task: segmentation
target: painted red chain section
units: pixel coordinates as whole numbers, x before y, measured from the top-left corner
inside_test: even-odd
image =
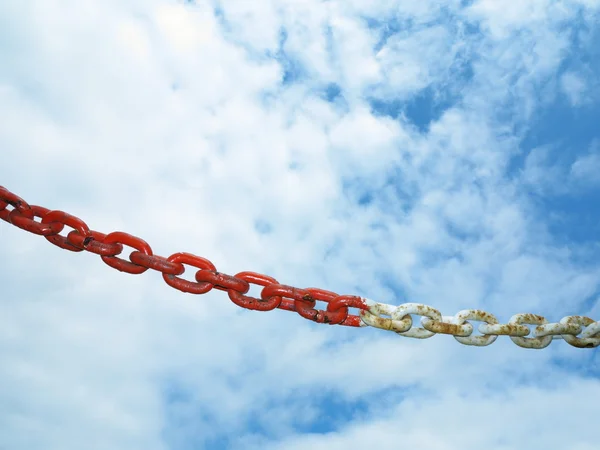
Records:
[[[61,232],[65,225],[70,227],[85,239],[91,236],[90,228],[80,219],[61,211],[50,211],[43,216],[41,223],[49,225],[60,224],[62,229],[57,232]],[[47,240],[60,248],[76,252],[80,252],[85,249],[72,244],[68,241],[68,236],[62,236],[58,234],[53,235],[44,235]]]
[[[227,292],[231,301],[240,307],[258,311],[269,311],[275,308],[296,312],[304,318],[319,323],[357,327],[361,326],[360,316],[349,314],[349,308],[367,310],[368,306],[362,298],[355,296],[341,295],[318,288],[299,288],[281,284],[273,277],[253,272],[241,272],[233,276],[218,272],[214,264],[207,259],[188,253],[178,252],[166,258],[154,254],[149,244],[140,238],[123,232],[102,233],[90,229],[84,221],[65,212],[32,205],[0,185],[0,219],[32,233],[43,236],[51,243],[63,249],[75,252],[85,251],[99,255],[106,264],[119,271],[134,274],[141,274],[149,270],[160,272],[168,285],[180,291],[195,294],[203,294],[215,289]],[[263,287],[259,299],[246,295],[252,284]],[[186,265],[197,269],[192,281],[181,277],[186,271]],[[127,260],[120,256],[125,246],[133,248]],[[326,310],[315,309],[317,300],[328,304]],[[60,234],[66,226],[73,229],[65,236]]]

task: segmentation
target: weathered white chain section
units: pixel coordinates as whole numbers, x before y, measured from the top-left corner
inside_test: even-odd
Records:
[[[553,339],[563,339],[572,346],[580,348],[594,348],[600,346],[600,322],[584,316],[568,316],[556,323],[549,323],[544,316],[526,313],[517,314],[511,317],[507,324],[501,324],[493,314],[480,310],[463,310],[452,316],[443,316],[438,310],[424,304],[408,303],[396,306],[375,302],[364,298],[370,309],[360,311],[361,320],[367,325],[395,332],[401,336],[423,339],[438,334],[449,334],[462,344],[476,346],[486,346],[491,344],[501,335],[509,336],[514,343],[522,348],[539,349],[547,347]],[[413,326],[412,315],[421,316],[420,320],[422,327]],[[474,327],[469,321],[483,322],[478,327],[479,335],[473,335]],[[536,325],[532,333],[533,337],[527,337],[530,333],[529,325]]]

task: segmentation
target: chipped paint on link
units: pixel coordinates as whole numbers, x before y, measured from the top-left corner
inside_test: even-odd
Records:
[[[534,349],[541,349],[547,347],[552,341],[552,336],[537,337],[531,338],[510,336],[511,340],[520,347]],[[542,316],[528,313],[521,313],[515,315],[509,320],[509,324],[545,325],[549,322]]]
[[[578,337],[570,334],[563,334],[564,340],[574,347],[581,348],[594,348],[600,346],[600,327],[598,326],[600,322],[594,322],[591,318],[583,316],[567,316],[560,321],[560,323],[566,325],[571,324],[575,324],[581,327],[586,327],[581,333],[582,337]],[[590,329],[590,327],[595,327],[595,329]]]
[[[470,335],[469,337],[454,336],[457,341],[465,345],[478,346],[488,346],[495,342],[497,335],[496,335],[482,331],[482,325],[494,325],[498,324],[498,319],[493,314],[480,310],[470,309],[472,310],[463,310],[458,312],[455,316],[455,322],[461,324],[471,320],[485,322],[478,327],[478,331],[483,335],[477,336]]]
[[[400,320],[412,314],[417,315],[424,316],[437,321],[440,321],[442,317],[440,311],[427,305],[416,303],[404,303],[406,304],[399,305],[391,315],[393,320]],[[414,327],[406,331],[398,334],[405,337],[410,337],[420,339],[424,339],[432,337],[435,333],[424,328]]]
[[[581,337],[585,338],[600,337],[600,320],[589,325],[582,331],[581,336]]]
[[[537,326],[533,332],[534,337],[538,337],[551,336],[554,338],[562,338],[562,335],[567,334],[572,335],[576,335],[580,333],[582,329],[582,326],[576,323],[549,323]]]
[[[464,322],[460,324],[456,323],[454,316],[443,316],[441,321],[436,320],[425,317],[421,317],[421,323],[426,330],[439,334],[446,334],[461,337],[469,337],[473,332],[473,326],[469,323]]]
[[[521,337],[529,335],[530,331],[528,327],[524,325],[516,324],[480,324],[479,331],[484,334],[496,335],[500,336],[501,335]]]
[[[390,318],[381,317],[381,315],[391,316],[396,308],[392,305],[378,303],[366,298],[364,298],[365,303],[369,306],[369,310],[361,310],[359,313],[361,320],[366,324],[378,328],[396,332],[403,332],[409,330],[412,326],[412,320],[409,316],[400,320],[394,320]]]

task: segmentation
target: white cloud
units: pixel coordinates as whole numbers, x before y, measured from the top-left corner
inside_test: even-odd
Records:
[[[600,184],[600,146],[596,144],[591,147],[592,151],[577,158],[577,160],[571,165],[570,174],[574,179],[576,183],[585,186],[596,186]]]
[[[177,53],[181,53],[188,56],[199,51],[203,48],[212,47],[217,40],[221,40],[216,27],[216,21],[213,15],[207,9],[199,10],[192,10],[186,7],[182,4],[177,5],[165,5],[158,8],[155,13],[155,20],[159,29],[173,50]]]
[[[522,175],[523,181],[532,187],[536,192],[541,193],[545,191],[558,192],[564,192],[566,187],[565,182],[566,176],[564,166],[554,160],[551,156],[551,149],[546,147],[539,147],[533,149],[526,157]]]
[[[577,195],[583,191],[593,188],[599,183],[600,157],[597,144],[593,143],[589,151],[580,155],[570,164],[565,163],[556,150],[545,147],[535,148],[527,155],[521,175],[522,181],[538,194],[563,195]]]
[[[568,72],[562,75],[560,82],[563,93],[567,96],[571,105],[575,106],[579,106],[583,102],[585,102],[584,96],[586,91],[586,83],[584,79],[576,73],[572,72]]]
[[[394,96],[405,97],[409,93],[413,94],[426,87],[434,81],[438,81],[447,71],[456,57],[456,50],[453,43],[455,36],[451,36],[446,27],[439,25],[408,33],[403,33],[390,37],[384,47],[378,52],[377,56],[380,60],[385,72],[387,81],[384,93],[388,96]]]
[[[425,302],[450,315],[464,308],[486,308],[503,320],[529,307],[557,321],[560,314],[587,313],[585,299],[592,296],[600,278],[597,265],[584,263],[557,246],[526,200],[528,186],[550,184],[555,174],[542,149],[528,156],[524,176],[509,180],[504,174],[521,138],[513,129],[539,107],[536,89],[558,72],[569,38],[574,3],[520,5],[480,1],[465,10],[456,2],[443,10],[434,2],[255,2],[222,2],[220,19],[207,3],[188,4],[157,0],[147,2],[78,3],[67,8],[63,2],[1,3],[0,42],[5,55],[0,73],[0,111],[1,183],[32,203],[72,212],[100,231],[124,230],[147,240],[158,255],[187,251],[207,257],[226,274],[249,270],[270,274],[286,285],[321,287],[343,293],[360,293],[385,303]],[[406,423],[405,440],[432,448],[457,448],[457,436],[471,435],[468,445],[482,444],[484,434],[499,439],[485,444],[495,449],[525,445],[593,445],[595,437],[585,423],[591,413],[572,401],[596,393],[598,384],[573,370],[568,376],[553,365],[552,356],[566,353],[583,365],[589,356],[560,342],[541,352],[526,352],[504,338],[484,350],[464,347],[446,335],[419,342],[369,328],[359,330],[312,324],[289,312],[253,313],[236,308],[222,291],[194,297],[168,288],[157,273],[130,276],[115,272],[93,255],[68,253],[7,224],[0,224],[1,284],[0,321],[0,447],[37,449],[100,448],[200,448],[212,439],[230,439],[240,447],[291,448],[306,446],[398,445],[397,423]],[[426,88],[451,91],[458,100],[421,134],[401,115],[398,120],[373,115],[366,97],[410,99]],[[403,22],[378,51],[376,45],[383,31],[367,27],[364,16]],[[571,177],[593,182],[594,152],[571,165]],[[364,402],[366,411],[348,419],[327,405],[330,396],[343,403]],[[345,106],[324,101],[318,89],[330,82],[339,83]],[[299,62],[303,75],[285,86],[286,59]],[[567,421],[552,421],[550,404],[572,410]],[[333,432],[316,437],[303,430],[330,422]],[[544,415],[543,439],[528,432]],[[373,202],[360,207],[354,197],[370,193]],[[276,56],[283,27],[287,33],[282,55]],[[465,22],[483,29],[467,35]],[[447,411],[471,414],[470,423]],[[257,231],[256,223],[268,223],[269,233]],[[472,77],[455,74],[470,65]],[[169,387],[179,392],[179,401],[168,396]]]
[[[563,420],[556,416],[554,409],[556,404],[579,409],[576,392],[580,395],[595,395],[600,387],[594,379],[581,383],[571,379],[551,389],[535,387],[521,388],[507,395],[484,393],[443,393],[419,401],[406,401],[391,414],[336,433],[322,435],[294,436],[280,444],[266,447],[276,449],[299,449],[308,447],[318,449],[346,449],[349,441],[359,448],[375,447],[383,449],[393,449],[399,446],[425,446],[432,449],[455,449],[459,440],[461,448],[476,449],[486,445],[495,448],[511,448],[516,441],[524,440],[540,447],[551,447],[564,434],[571,434],[570,448],[593,449],[590,443],[594,438],[593,431],[585,424],[571,419]],[[519,397],[525,397],[531,400],[526,404],[519,403],[518,410],[523,416],[535,415],[537,423],[551,424],[544,433],[537,434],[533,440],[529,438],[530,429],[527,420],[509,428],[490,424],[504,423],[515,414],[515,401],[519,402]],[[592,414],[590,407],[584,407],[583,414]],[[469,437],[465,439],[464,428],[469,428]]]
[[[528,2],[513,2],[509,0],[496,1],[492,0],[480,0],[472,3],[467,10],[469,15],[480,20],[482,25],[488,29],[492,38],[498,40],[507,39],[514,31],[523,30],[534,32],[544,31],[545,25],[551,25],[557,21],[565,21],[570,19],[576,11],[572,2],[554,2],[547,0],[536,0]]]

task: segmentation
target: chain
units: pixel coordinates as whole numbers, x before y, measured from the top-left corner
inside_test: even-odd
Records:
[[[426,305],[415,303],[408,303],[396,306],[365,300],[369,307],[360,311],[361,320],[371,326],[395,332],[401,336],[423,339],[428,338],[436,334],[449,334],[462,344],[474,346],[486,346],[492,344],[501,335],[509,336],[514,343],[522,348],[539,349],[547,347],[553,339],[563,339],[572,346],[580,348],[592,348],[600,346],[600,323],[584,316],[566,316],[558,323],[551,323],[543,316],[526,313],[514,314],[506,324],[500,324],[495,315],[484,311],[472,309],[460,311],[453,316],[442,316],[438,310]],[[420,320],[422,327],[414,327],[412,315],[422,316]],[[478,326],[479,335],[473,335],[474,327],[469,321],[483,322]],[[531,331],[527,325],[536,325],[533,331],[533,337],[527,337]]]
[[[273,277],[253,272],[240,272],[233,276],[218,272],[214,264],[207,259],[190,253],[175,253],[166,258],[155,254],[147,242],[138,237],[119,231],[106,234],[90,229],[84,221],[63,211],[49,210],[40,206],[31,205],[0,185],[0,219],[29,232],[43,236],[51,243],[63,249],[75,252],[85,251],[99,255],[104,263],[119,271],[131,274],[141,274],[150,269],[159,272],[168,285],[183,292],[194,294],[204,294],[214,289],[225,291],[232,302],[243,308],[259,311],[279,309],[295,312],[307,319],[318,323],[356,327],[368,326],[392,331],[401,336],[423,339],[439,334],[449,334],[462,344],[474,346],[486,346],[491,344],[501,335],[509,336],[514,343],[522,348],[541,349],[546,347],[555,339],[563,339],[570,345],[580,348],[594,348],[600,346],[600,323],[586,316],[568,316],[556,323],[550,323],[542,316],[531,314],[516,314],[504,325],[492,314],[479,310],[463,310],[452,316],[443,316],[437,309],[423,304],[411,303],[394,306],[351,295],[339,295],[333,292],[317,288],[299,288],[281,284]],[[252,284],[263,287],[259,299],[246,295]],[[187,265],[197,269],[192,280],[182,278]],[[125,246],[134,249],[127,259],[119,257]],[[413,316],[420,316],[421,327],[414,326]],[[477,329],[480,334],[474,335],[474,326],[470,321],[481,322]],[[327,303],[325,309],[316,309],[316,301]],[[72,229],[67,235],[61,234],[66,226]],[[350,313],[350,308],[358,309],[358,315]],[[529,326],[535,326],[532,333]]]

